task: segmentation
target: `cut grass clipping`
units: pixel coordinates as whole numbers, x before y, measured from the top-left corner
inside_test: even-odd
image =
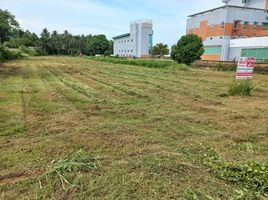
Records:
[[[232,83],[230,86],[229,91],[229,95],[234,96],[250,96],[251,94],[251,92],[253,88],[252,82],[249,80],[237,80],[233,82]]]
[[[238,185],[242,189],[238,191],[237,190],[238,196],[232,199],[259,199],[268,198],[268,167],[262,164],[255,161],[250,161],[246,163],[241,163],[227,162],[223,160],[215,149],[210,148],[204,156],[203,163],[206,166],[210,168],[212,172],[216,174],[220,178],[226,181],[231,182]]]
[[[56,179],[57,177],[60,181],[62,187],[65,188],[65,185],[72,186],[76,186],[70,182],[67,178],[66,175],[67,173],[80,172],[89,172],[93,171],[97,169],[97,167],[94,161],[96,161],[96,158],[94,158],[85,154],[84,152],[80,150],[80,151],[75,154],[71,157],[64,157],[66,158],[60,160],[50,167],[50,168],[46,173],[42,175],[39,182],[40,182],[40,186],[42,189],[44,182],[49,183],[51,179]]]

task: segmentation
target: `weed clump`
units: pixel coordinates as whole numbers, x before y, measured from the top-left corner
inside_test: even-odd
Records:
[[[250,96],[251,94],[252,89],[254,88],[251,81],[249,80],[241,80],[237,81],[234,81],[230,86],[229,91],[229,95],[234,96]]]
[[[246,163],[241,163],[227,162],[223,160],[215,149],[209,149],[207,153],[204,155],[203,164],[211,169],[213,173],[214,173],[222,179],[226,181],[234,183],[240,185],[245,190],[238,192],[243,194],[243,197],[250,197],[255,199],[262,197],[268,198],[268,167],[260,163],[255,161],[251,161]]]
[[[48,182],[53,178],[58,178],[60,181],[63,188],[65,188],[65,184],[72,186],[74,185],[68,180],[66,175],[67,173],[76,172],[86,172],[93,171],[97,169],[97,167],[95,163],[96,158],[87,155],[82,151],[80,151],[71,157],[66,156],[66,157],[53,164],[47,172],[41,176],[40,181],[41,188],[44,182]]]

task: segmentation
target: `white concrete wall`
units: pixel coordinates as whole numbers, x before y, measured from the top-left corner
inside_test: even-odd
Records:
[[[235,39],[231,40],[230,43],[230,48],[243,47],[253,47],[251,48],[256,47],[254,48],[261,47],[268,47],[268,37],[253,37],[251,38]]]
[[[204,21],[208,21],[208,26],[217,24],[221,24],[221,22],[230,23],[234,23],[235,20],[241,20],[241,24],[245,21],[247,21],[251,24],[253,24],[253,22],[259,22],[260,26],[263,22],[268,22],[266,18],[268,15],[266,11],[255,9],[240,8],[232,7],[228,7],[228,6],[216,10],[204,13],[202,13],[192,17],[187,18],[187,30],[192,29],[199,28],[200,26],[200,22]]]
[[[228,10],[228,14],[227,16],[226,23],[232,23],[236,20],[241,20],[241,23],[244,23],[244,21],[248,21],[251,24],[255,23],[253,22],[258,22],[260,26],[262,23],[263,22],[268,22],[266,18],[267,16],[267,12],[261,10],[238,8],[230,7]]]
[[[122,57],[133,56],[134,56],[133,41],[131,41],[131,36],[127,36],[129,37],[124,37],[116,39],[114,39],[114,55],[118,55]]]
[[[246,4],[244,4],[243,5],[242,0],[231,0],[228,2],[228,6],[229,5],[241,6],[254,8],[265,9],[266,0],[248,0],[248,3]]]
[[[213,11],[199,14],[193,17],[189,17],[187,20],[187,31],[188,29],[192,29],[199,28],[200,26],[200,22],[205,21],[209,22],[208,23],[208,25],[219,24],[221,24],[221,22],[225,22],[227,20],[228,8],[229,7],[224,7]]]

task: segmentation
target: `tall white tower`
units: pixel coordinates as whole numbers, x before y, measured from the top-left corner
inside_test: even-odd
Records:
[[[153,25],[152,20],[139,20],[131,22],[130,27],[130,34],[133,39],[134,47],[134,51],[136,56],[139,57],[145,57],[150,55],[152,49],[153,43]]]

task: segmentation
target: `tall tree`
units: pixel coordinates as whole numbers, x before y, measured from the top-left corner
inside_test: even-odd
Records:
[[[106,37],[105,35],[94,35],[89,41],[88,39],[87,45],[86,47],[88,52],[87,53],[92,56],[98,54],[104,55],[107,50],[108,50],[110,46],[109,42]]]
[[[161,59],[164,55],[168,55],[169,53],[168,45],[167,44],[159,43],[155,45],[152,50],[152,55],[156,56],[160,56]]]
[[[52,46],[51,41],[50,34],[47,28],[46,28],[44,29],[43,30],[41,34],[40,40],[40,44],[41,42],[40,46],[42,50],[42,53],[45,54],[52,54]]]
[[[19,29],[19,24],[16,20],[14,15],[12,15],[9,11],[0,9],[0,44],[4,42],[9,40],[12,36],[14,34],[15,30]]]

